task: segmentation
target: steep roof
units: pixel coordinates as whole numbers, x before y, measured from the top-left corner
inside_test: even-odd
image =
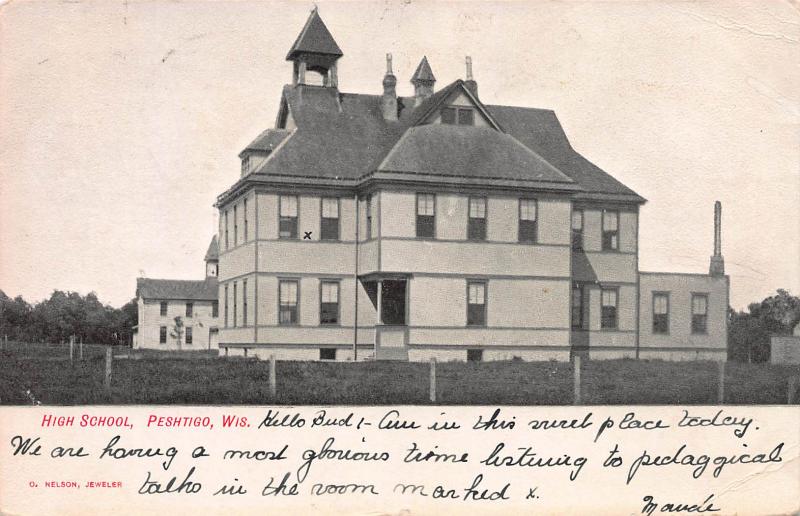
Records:
[[[387,121],[383,118],[379,95],[341,93],[335,88],[304,85],[284,86],[282,102],[294,119],[297,128],[290,131],[278,129],[265,132],[257,138],[272,146],[272,154],[252,173],[239,181],[322,181],[329,185],[356,186],[361,179],[377,172],[390,170],[410,174],[441,174],[458,172],[460,176],[505,180],[523,180],[535,188],[560,188],[567,184],[576,196],[640,203],[644,199],[588,160],[572,148],[555,113],[550,110],[480,104],[479,100],[473,99],[500,128],[500,132],[452,125],[420,126],[452,92],[464,85],[458,80],[441,89],[415,107],[414,97],[398,97],[399,121]],[[221,201],[237,187],[239,183],[220,197]]]
[[[216,278],[208,278],[202,281],[137,278],[137,286],[136,295],[145,299],[168,300],[213,301],[218,299],[218,282]]]
[[[327,54],[341,57],[343,53],[320,17],[316,7],[309,16],[304,26],[287,55],[286,60],[291,60],[295,58],[297,54],[305,53]]]
[[[412,77],[411,82],[413,83],[417,81],[424,82],[430,82],[432,83],[436,81],[426,56],[424,56],[419,64]]]
[[[403,172],[415,174],[431,174],[455,177],[471,177],[569,183],[573,181],[531,150],[521,144],[511,136],[486,127],[464,126],[450,126],[437,124],[417,126],[408,129],[379,166],[379,171]]]
[[[219,257],[219,249],[217,235],[213,235],[205,256],[204,261],[208,262],[209,261],[218,261]]]

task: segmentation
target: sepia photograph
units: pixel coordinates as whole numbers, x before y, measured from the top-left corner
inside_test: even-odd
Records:
[[[426,405],[507,405],[800,404],[800,195],[798,133],[797,12],[775,1],[745,9],[724,3],[530,2],[470,3],[399,2],[6,2],[1,13],[2,205],[0,209],[0,403],[15,405],[151,404]]]

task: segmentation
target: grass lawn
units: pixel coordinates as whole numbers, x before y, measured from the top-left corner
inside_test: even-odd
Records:
[[[112,386],[108,393],[103,387],[105,350],[98,346],[84,346],[84,360],[71,362],[63,348],[42,350],[31,347],[0,351],[0,404],[30,404],[36,400],[45,405],[101,404],[267,404],[314,405],[429,404],[429,365],[425,363],[391,362],[277,362],[277,396],[273,400],[269,393],[269,363],[255,359],[221,358],[210,352],[137,352],[137,358],[115,359],[113,363]],[[610,360],[584,362],[582,368],[582,400],[585,404],[717,404],[718,366],[713,362],[682,362]],[[573,368],[570,362],[513,362],[439,363],[436,368],[438,403],[445,404],[530,405],[570,405],[573,400]],[[725,402],[733,404],[786,404],[789,377],[800,376],[800,366],[728,363],[726,367]],[[115,349],[114,356],[131,354],[128,348]]]

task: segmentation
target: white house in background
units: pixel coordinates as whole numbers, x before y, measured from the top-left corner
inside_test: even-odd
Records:
[[[205,280],[177,280],[137,278],[138,324],[134,329],[132,345],[134,349],[183,350],[194,350],[217,349],[218,315],[218,250],[217,237],[213,236],[205,257]],[[175,317],[181,317],[183,324],[183,334],[179,340],[174,334]]]

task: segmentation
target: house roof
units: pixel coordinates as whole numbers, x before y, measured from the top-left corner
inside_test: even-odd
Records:
[[[190,280],[178,280],[137,278],[137,286],[136,295],[144,299],[171,300],[212,301],[218,299],[218,282],[216,278],[209,278],[200,281]]]
[[[417,81],[424,82],[430,82],[432,83],[436,81],[426,56],[424,56],[419,64],[412,77],[411,82],[413,83]]]
[[[342,57],[343,53],[320,17],[316,8],[313,9],[304,26],[287,55],[286,60],[293,60],[299,54],[306,53],[325,54]]]
[[[245,148],[242,152],[252,151],[263,152],[272,152],[290,133],[290,131],[283,129],[267,129],[249,144]]]
[[[218,261],[219,257],[219,249],[217,235],[215,234],[212,238],[204,258],[205,262],[212,261]]]
[[[461,176],[499,181],[520,180],[529,188],[562,189],[566,184],[576,197],[599,198],[625,202],[642,203],[644,199],[574,150],[554,112],[550,110],[481,104],[479,99],[469,96],[497,127],[498,131],[451,125],[425,125],[428,118],[455,90],[465,87],[463,81],[458,80],[436,92],[417,106],[413,97],[398,97],[399,118],[396,122],[383,119],[380,95],[341,93],[335,88],[305,85],[286,85],[283,90],[281,107],[291,113],[296,126],[293,130],[276,129],[263,132],[252,145],[272,146],[271,156],[219,198],[221,203],[245,181],[286,182],[354,186],[366,177],[388,171],[410,174],[448,174],[457,172]]]

